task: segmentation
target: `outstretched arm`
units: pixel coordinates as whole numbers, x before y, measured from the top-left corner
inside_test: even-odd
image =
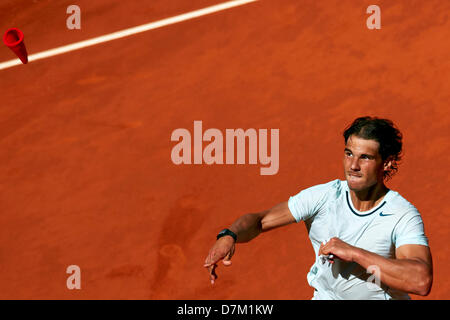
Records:
[[[286,201],[275,206],[269,210],[264,211],[260,213],[250,214],[243,215],[232,224],[229,229],[237,235],[237,242],[242,243],[250,241],[261,233],[276,228],[293,223],[295,220],[290,211]]]
[[[260,233],[295,222],[295,220],[290,211],[287,202],[283,202],[268,210],[258,213],[246,214],[237,219],[230,227],[229,229],[237,235],[237,242],[242,243],[247,242],[258,236]],[[235,249],[235,244],[234,239],[230,236],[224,236],[216,241],[205,260],[204,267],[208,269],[210,277],[212,285],[217,278],[215,271],[218,261],[223,260],[223,264],[227,266],[231,265],[231,257],[233,256]]]

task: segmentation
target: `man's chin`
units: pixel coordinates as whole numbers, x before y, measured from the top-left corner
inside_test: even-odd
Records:
[[[361,178],[356,178],[356,180],[362,180],[360,181],[355,181],[355,178],[353,177],[347,177],[347,184],[349,189],[356,192],[361,191],[368,188],[367,187],[367,186]]]
[[[350,190],[354,192],[356,192],[365,191],[373,187],[378,183],[376,182],[370,182],[365,179],[352,177],[350,176],[351,177],[347,177],[347,185]]]

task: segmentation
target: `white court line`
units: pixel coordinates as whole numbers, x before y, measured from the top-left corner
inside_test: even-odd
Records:
[[[28,61],[31,62],[61,54],[80,49],[102,43],[118,39],[139,33],[154,29],[173,24],[192,19],[220,11],[258,1],[259,0],[235,0],[208,7],[172,17],[127,29],[101,36],[67,45],[30,55],[29,54]],[[0,70],[5,69],[22,64],[19,59],[15,59],[0,63]]]

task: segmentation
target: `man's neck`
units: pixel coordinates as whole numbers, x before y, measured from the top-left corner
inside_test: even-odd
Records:
[[[389,190],[383,183],[379,183],[375,185],[364,190],[358,191],[350,190],[350,194],[351,198],[354,208],[360,211],[367,211],[378,205],[383,199],[386,194]]]

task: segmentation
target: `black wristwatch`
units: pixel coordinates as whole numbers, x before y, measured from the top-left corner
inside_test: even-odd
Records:
[[[227,235],[231,236],[234,240],[236,243],[237,239],[237,235],[235,233],[228,229],[224,229],[220,231],[217,236],[217,240],[222,237]]]

